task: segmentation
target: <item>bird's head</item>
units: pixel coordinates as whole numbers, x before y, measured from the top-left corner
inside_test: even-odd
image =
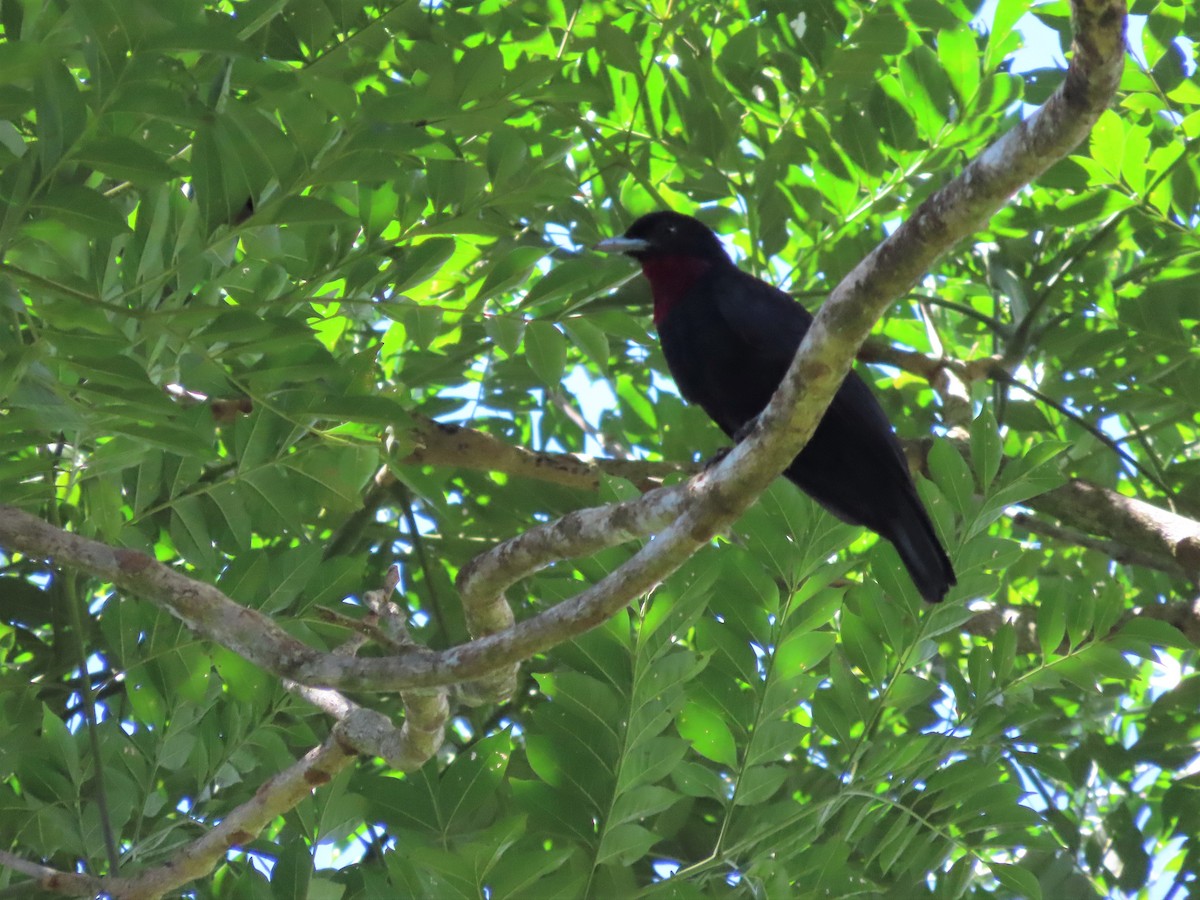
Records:
[[[705,260],[711,263],[728,262],[729,258],[716,235],[705,225],[695,218],[671,211],[659,211],[642,216],[632,224],[623,236],[609,238],[596,245],[596,249],[607,252],[620,252],[643,262],[657,259],[682,258]]]
[[[623,236],[610,238],[599,243],[595,248],[602,251],[623,253],[637,260],[650,283],[654,306],[654,322],[661,326],[672,309],[683,303],[714,267],[732,266],[731,261],[716,235],[698,219],[670,211],[660,211],[643,216],[633,223]]]

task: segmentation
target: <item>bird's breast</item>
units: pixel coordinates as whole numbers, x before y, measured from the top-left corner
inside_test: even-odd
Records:
[[[653,318],[656,326],[661,325],[671,311],[712,266],[711,262],[701,258],[682,256],[664,256],[642,261],[642,271],[650,283],[654,307]]]

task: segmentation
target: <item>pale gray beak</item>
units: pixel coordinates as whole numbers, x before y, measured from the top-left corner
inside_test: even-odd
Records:
[[[629,253],[645,251],[651,247],[650,243],[646,240],[621,236],[615,236],[603,240],[595,245],[594,249],[605,253]]]

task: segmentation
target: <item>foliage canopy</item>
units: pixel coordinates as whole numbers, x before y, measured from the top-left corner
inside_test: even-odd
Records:
[[[725,235],[745,266],[814,304],[930,192],[1058,85],[1058,68],[1012,71],[1026,4],[1002,0],[985,28],[965,2],[419,2],[365,5],[327,0],[4,2],[0,9],[0,497],[58,526],[155,557],[271,616],[311,646],[337,647],[360,596],[397,560],[414,640],[438,648],[468,640],[452,578],[475,554],[543,520],[637,492],[635,476],[545,480],[420,451],[432,418],[538,452],[629,456],[656,477],[718,450],[718,431],[673,392],[651,328],[645,287],[627,263],[585,250],[653,207],[694,211]],[[1139,51],[1093,137],[930,273],[877,327],[887,366],[865,368],[904,438],[926,438],[922,489],[949,544],[961,584],[942,607],[922,608],[890,548],[826,516],[788,485],[776,485],[736,527],[626,614],[525,664],[519,695],[501,707],[459,708],[440,756],[404,776],[365,759],[232,854],[194,896],[429,897],[721,896],[1090,897],[1194,883],[1200,862],[1195,614],[1164,623],[1195,596],[1197,573],[1064,502],[1048,511],[1035,502],[1074,479],[1173,511],[1200,532],[1200,187],[1200,85],[1192,55],[1200,14],[1184,3],[1144,3]],[[160,864],[323,738],[328,719],[232,652],[199,639],[160,608],[66,569],[10,551],[0,592],[0,846],[64,870],[106,873],[105,822],[126,872]],[[519,620],[574,594],[628,558],[624,547],[546,569],[507,593]],[[1068,36],[1066,3],[1038,8],[1041,23]],[[398,698],[364,692],[356,699],[401,720]],[[314,870],[315,845],[340,855],[340,871]]]

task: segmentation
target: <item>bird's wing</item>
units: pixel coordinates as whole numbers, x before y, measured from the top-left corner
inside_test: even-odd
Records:
[[[789,365],[812,320],[812,316],[805,308],[782,291],[746,273],[732,269],[720,275],[720,280],[712,287],[718,310],[727,327],[754,352],[756,365],[778,371],[780,378]]]
[[[783,292],[730,266],[716,278],[706,289],[715,307],[721,330],[730,336],[729,346],[733,351],[724,362],[734,370],[720,373],[724,388],[717,410],[707,410],[730,435],[734,434],[754,418],[768,402],[785,374],[812,320],[807,310]],[[721,412],[729,413],[728,422],[722,420]]]
[[[735,270],[725,277],[731,280],[714,286],[719,311],[727,326],[747,345],[761,371],[770,375],[772,392],[786,372],[813,318],[803,306],[784,292],[744,272]],[[892,429],[890,421],[868,385],[852,371],[840,387],[825,416],[832,432],[843,436],[857,452],[864,452],[882,464],[897,462],[907,470],[907,464]]]

